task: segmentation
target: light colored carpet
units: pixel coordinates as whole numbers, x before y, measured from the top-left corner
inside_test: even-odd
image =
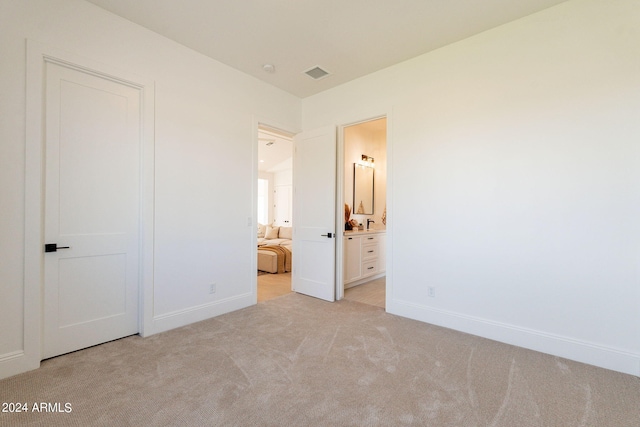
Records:
[[[0,414],[0,425],[85,426],[354,426],[591,426],[640,427],[640,378],[630,376],[510,346],[388,314],[377,307],[349,301],[330,303],[293,293],[251,307],[144,339],[134,336],[45,361],[40,369],[0,381],[0,402],[70,402],[72,413],[42,413]]]

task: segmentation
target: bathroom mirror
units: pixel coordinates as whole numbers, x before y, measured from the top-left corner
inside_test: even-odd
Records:
[[[359,214],[372,215],[374,212],[374,168],[370,166],[354,163],[354,181],[353,194],[354,196],[352,212],[354,214]]]

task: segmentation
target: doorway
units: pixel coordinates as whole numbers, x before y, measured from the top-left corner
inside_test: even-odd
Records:
[[[150,306],[144,304],[152,289],[153,206],[153,194],[146,189],[153,188],[153,81],[89,59],[34,42],[27,41],[27,104],[25,228],[25,292],[24,304],[25,334],[23,364],[36,369],[43,359],[141,332],[150,333]]]
[[[343,236],[339,259],[341,265],[342,275],[338,275],[338,296],[384,308],[386,301],[386,252],[387,180],[387,117],[379,117],[341,127],[341,136],[343,157],[342,182],[342,199],[344,203]]]
[[[365,267],[367,273],[358,278],[361,283],[351,283],[351,287],[375,279],[386,281],[386,213],[387,134],[386,124],[386,115],[338,127],[329,126],[295,135],[295,141],[298,149],[294,156],[300,156],[300,148],[306,146],[312,150],[303,156],[307,163],[297,162],[297,170],[302,171],[302,175],[296,174],[296,181],[303,194],[312,194],[314,199],[324,201],[319,208],[323,211],[330,207],[331,225],[326,221],[319,227],[321,221],[312,221],[307,225],[303,224],[303,228],[310,226],[314,229],[308,238],[314,238],[313,244],[316,251],[310,250],[312,263],[302,276],[311,278],[312,273],[318,274],[309,282],[322,290],[321,295],[301,288],[296,291],[330,301],[338,300],[344,297],[344,219],[343,205],[346,199],[344,188],[346,180],[345,175],[349,176],[350,185],[353,186],[353,172],[345,173],[344,130],[352,126],[357,130],[362,130],[375,135],[382,144],[372,145],[371,139],[361,139],[364,146],[353,148],[353,152],[357,152],[359,161],[362,161],[362,154],[367,154],[366,161],[375,162],[378,169],[373,187],[372,212],[356,210],[355,219],[361,219],[364,228],[369,218],[369,227],[377,231],[376,241],[377,247],[375,260],[371,260],[371,248],[367,248],[367,256]],[[297,203],[298,212],[306,221],[319,215],[307,213],[309,206],[298,204],[298,199],[293,195],[294,203]],[[330,242],[336,242],[328,245],[334,249],[329,260],[324,251],[316,250]],[[275,130],[256,121],[256,140],[261,129]],[[304,236],[298,235],[298,243],[304,243]],[[334,193],[331,198],[324,197],[326,193]],[[303,249],[298,256],[304,257],[306,253]],[[351,169],[356,161],[349,160]],[[382,291],[386,300],[386,285]],[[303,180],[313,176],[310,183]],[[336,213],[336,203],[341,208]],[[286,134],[293,139],[293,133]],[[315,189],[310,191],[309,184]],[[303,262],[299,267],[308,265]],[[335,155],[330,158],[331,151]],[[368,233],[360,233],[361,237]],[[320,263],[321,254],[324,258]],[[331,170],[331,176],[326,175]],[[261,138],[272,139],[268,136]],[[256,163],[258,162],[256,149]]]
[[[257,207],[256,219],[258,224],[257,279],[257,302],[261,302],[291,293],[291,272],[293,260],[292,251],[293,159],[293,135],[265,125],[258,124],[258,166]]]

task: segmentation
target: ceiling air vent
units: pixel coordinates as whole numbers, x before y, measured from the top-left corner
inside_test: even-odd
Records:
[[[316,80],[322,79],[323,78],[331,74],[318,66],[316,66],[312,68],[305,71],[305,74]]]

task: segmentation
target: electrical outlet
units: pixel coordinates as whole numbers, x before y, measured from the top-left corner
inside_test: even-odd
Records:
[[[216,291],[216,283],[212,283],[211,285],[210,283],[209,292],[210,294],[214,294]]]
[[[428,288],[428,296],[434,298],[435,298],[435,288],[436,287],[430,286]]]

